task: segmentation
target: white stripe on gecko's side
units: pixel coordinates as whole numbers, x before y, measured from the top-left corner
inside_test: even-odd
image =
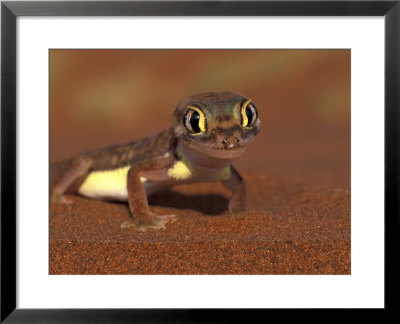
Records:
[[[126,166],[118,169],[113,170],[99,171],[91,172],[87,177],[83,183],[78,190],[78,194],[88,197],[98,199],[109,199],[114,200],[127,201],[128,196],[127,189],[127,174],[130,166]],[[146,182],[146,178],[141,178],[141,182]]]

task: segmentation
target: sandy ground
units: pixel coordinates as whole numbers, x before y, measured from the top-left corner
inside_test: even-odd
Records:
[[[75,196],[67,196],[73,203],[69,205],[60,204],[50,205],[50,274],[351,274],[350,245],[350,192],[346,189],[331,189],[303,183],[289,178],[265,175],[261,173],[244,173],[248,194],[247,212],[232,216],[226,211],[229,192],[219,184],[199,184],[176,187],[171,191],[155,195],[150,200],[151,210],[160,214],[176,214],[176,221],[168,225],[165,230],[150,230],[143,232],[120,228],[120,224],[130,217],[126,204],[92,200]]]

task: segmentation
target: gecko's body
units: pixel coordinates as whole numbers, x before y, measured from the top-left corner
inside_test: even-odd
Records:
[[[62,202],[64,193],[77,193],[83,196],[98,199],[128,201],[133,219],[124,223],[122,227],[133,227],[140,230],[148,228],[163,228],[171,216],[158,216],[151,213],[148,207],[147,196],[178,184],[200,182],[220,181],[233,192],[228,207],[231,214],[244,209],[245,188],[243,180],[231,164],[235,158],[243,154],[247,146],[260,129],[260,123],[255,106],[243,95],[233,92],[224,92],[214,93],[210,92],[188,97],[181,101],[173,114],[173,127],[154,136],[123,145],[114,146],[81,154],[68,160],[51,165],[50,172],[50,199],[52,203]]]

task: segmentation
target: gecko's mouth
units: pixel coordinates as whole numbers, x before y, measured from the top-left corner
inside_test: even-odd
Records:
[[[209,147],[213,150],[224,151],[230,151],[239,150],[245,148],[246,145],[233,145],[235,146],[227,147],[222,146],[218,147],[211,146]]]
[[[236,144],[231,146],[216,146],[199,143],[197,143],[195,147],[198,150],[209,156],[221,159],[234,159],[240,156],[246,151],[247,147],[247,143],[243,145]]]

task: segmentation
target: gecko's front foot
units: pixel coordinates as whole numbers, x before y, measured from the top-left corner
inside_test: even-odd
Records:
[[[167,223],[176,221],[175,220],[175,215],[157,215],[152,213],[144,217],[136,217],[121,224],[121,228],[132,228],[136,230],[143,231],[144,231],[151,228],[156,229],[165,229]]]

